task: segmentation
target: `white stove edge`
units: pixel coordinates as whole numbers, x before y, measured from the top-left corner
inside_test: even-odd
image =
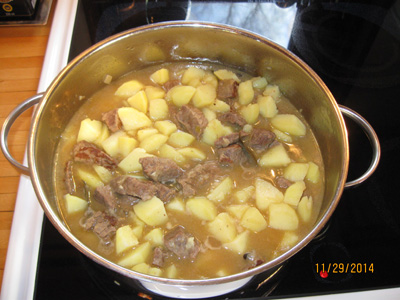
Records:
[[[14,300],[33,299],[34,293],[40,239],[42,230],[43,212],[36,197],[29,176],[22,175],[20,179],[8,248],[1,292],[0,300]],[[57,75],[67,64],[70,44],[72,35],[78,0],[58,0],[56,7],[38,88],[38,92],[44,92]],[[315,300],[352,300],[356,299],[373,300],[380,298],[387,300],[398,300],[400,296],[400,288],[393,288],[369,291],[294,298],[300,300],[310,299]],[[23,162],[27,163],[25,158]]]
[[[20,179],[9,242],[0,298],[2,300],[14,300],[33,299],[35,285],[36,273],[40,240],[42,230],[43,212],[35,195],[30,178],[28,176],[22,175]],[[77,0],[58,0],[56,6],[46,51],[38,88],[38,92],[44,92],[57,75],[67,65],[70,44],[77,7]],[[27,164],[26,155],[23,163]]]

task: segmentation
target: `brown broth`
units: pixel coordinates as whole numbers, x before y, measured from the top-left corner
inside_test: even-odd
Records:
[[[124,82],[135,79],[146,85],[157,86],[148,78],[152,73],[162,67],[168,68],[174,79],[179,79],[184,69],[192,65],[185,63],[176,63],[151,67],[128,74],[103,88],[89,98],[75,114],[69,123],[61,137],[56,157],[55,184],[60,213],[73,234],[91,249],[111,261],[118,263],[130,250],[125,251],[119,255],[112,249],[106,249],[100,245],[98,237],[91,231],[85,231],[80,224],[84,211],[72,214],[67,214],[64,196],[67,192],[64,183],[64,170],[66,162],[71,160],[71,151],[76,142],[81,121],[87,118],[94,120],[101,120],[101,114],[118,107],[129,106],[124,98],[113,95],[118,87]],[[307,132],[305,136],[299,137],[293,136],[293,143],[283,143],[293,161],[300,162],[307,162],[311,161],[318,165],[320,172],[320,178],[318,183],[306,182],[306,189],[303,195],[312,196],[313,201],[312,216],[310,221],[305,223],[300,220],[300,225],[294,232],[298,237],[298,242],[310,231],[318,215],[324,191],[324,169],[322,159],[317,142],[311,130],[302,116],[282,94],[277,103],[279,113],[288,113],[293,114],[300,118],[307,127]],[[238,254],[219,246],[219,249],[207,250],[202,251],[194,261],[187,259],[180,259],[170,254],[166,260],[164,270],[161,276],[167,276],[165,271],[171,264],[175,265],[178,271],[176,277],[186,279],[198,279],[215,277],[237,273],[245,270],[248,266],[242,254]],[[234,192],[254,184],[255,178],[261,178],[273,182],[274,177],[282,174],[282,168],[265,168],[258,166],[245,171],[238,165],[224,169],[225,175],[231,177],[234,183],[234,191],[221,203],[216,204],[218,212],[224,212],[226,207],[232,204],[240,204],[233,196]],[[288,250],[288,247],[282,247],[281,243],[285,231],[275,229],[269,227],[257,233],[250,231],[250,236],[246,252],[254,251],[262,257],[264,261],[270,260]],[[168,222],[160,227],[165,232],[170,228],[176,225],[182,225],[200,241],[205,249],[204,244],[210,234],[206,225],[207,221],[201,220],[186,212],[175,212],[167,209],[168,217]],[[191,146],[202,150],[206,155],[208,160],[215,160],[215,149],[201,141],[195,141]],[[87,197],[83,184],[77,181],[78,190],[75,195],[84,199]],[[270,124],[260,116],[258,122],[252,126],[270,129]],[[125,224],[131,224],[134,228],[135,218],[132,209],[125,220]],[[217,65],[194,64],[208,71],[222,68]],[[75,166],[94,174],[92,166],[75,162]],[[196,196],[206,196],[213,187],[213,184],[202,191],[198,191]],[[95,210],[105,210],[104,206],[91,200],[91,207]],[[252,78],[250,75],[234,70],[242,81]],[[190,160],[187,164],[181,165],[182,169],[188,169],[199,162]],[[141,243],[144,236],[155,227],[146,225],[143,229]],[[112,176],[123,175],[122,170],[117,169]],[[254,197],[248,201],[250,206],[255,206]],[[245,229],[236,220],[238,231]],[[145,262],[151,266],[151,257]],[[267,213],[263,212],[264,217],[268,221]],[[217,247],[222,243],[214,240]],[[144,176],[141,172],[133,175]]]

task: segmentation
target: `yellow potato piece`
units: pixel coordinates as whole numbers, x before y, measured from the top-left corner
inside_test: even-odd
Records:
[[[146,138],[140,142],[140,148],[142,148],[146,150],[146,152],[151,153],[155,152],[156,151],[164,144],[165,144],[169,137],[162,134],[155,134]]]
[[[210,221],[214,220],[217,215],[217,209],[214,203],[206,198],[204,197],[195,197],[197,198],[192,198],[186,201],[186,207],[189,212],[196,217],[202,220]]]
[[[136,80],[132,80],[124,83],[116,90],[115,95],[128,98],[134,95],[138,92],[144,88],[144,85],[140,82]]]
[[[85,200],[79,197],[68,194],[67,193],[64,197],[67,211],[68,214],[71,214],[84,211],[88,206],[89,203]]]
[[[140,128],[147,127],[152,125],[152,121],[148,118],[148,116],[142,112],[132,107],[123,107],[118,109],[118,115],[122,123],[124,128],[126,131],[135,130]]]
[[[239,103],[242,105],[246,105],[253,101],[254,95],[254,93],[253,84],[251,80],[246,80],[248,81],[242,82],[240,83],[238,87],[238,93]]]
[[[162,88],[153,86],[146,86],[145,88],[145,92],[148,100],[158,99],[162,99],[164,98],[166,93],[165,92]]]
[[[224,69],[219,69],[221,70],[214,71],[214,74],[218,79],[223,80],[233,79],[234,80],[237,82],[240,82],[239,78],[237,76],[234,72]]]
[[[119,254],[134,246],[136,246],[139,242],[137,237],[133,232],[132,228],[128,225],[121,227],[117,229],[115,238],[116,252],[118,254]]]
[[[300,119],[296,116],[292,114],[279,114],[274,117],[270,119],[272,126],[281,131],[295,136],[304,136],[306,133],[306,127]]]
[[[257,98],[257,102],[259,105],[260,113],[263,117],[267,118],[271,118],[277,115],[278,113],[278,109],[276,105],[275,100],[271,97],[273,96],[260,96]]]
[[[258,177],[255,181],[255,187],[256,205],[259,209],[263,211],[267,209],[272,203],[278,203],[283,201],[284,197],[283,193],[269,182]]]
[[[159,155],[160,157],[169,158],[175,161],[176,163],[181,164],[185,162],[186,160],[185,156],[184,156],[171,146],[167,144],[165,144],[161,146],[159,150]]]
[[[226,198],[231,192],[234,187],[234,183],[232,179],[230,177],[226,177],[219,183],[215,186],[207,196],[208,199],[211,200],[215,202],[220,202],[226,199]]]
[[[272,147],[267,150],[258,161],[258,164],[263,167],[282,167],[288,165],[291,161],[291,160],[283,144],[279,144],[277,145]]]
[[[87,118],[82,121],[81,122],[78,134],[77,140],[78,142],[84,140],[90,142],[94,142],[100,135],[102,131],[103,125],[103,123],[97,120],[92,120],[88,118]]]
[[[240,113],[249,125],[250,124],[255,124],[258,120],[260,110],[259,108],[259,104],[257,103],[252,103],[254,104],[249,104],[245,106],[244,106],[240,109]]]
[[[255,207],[249,207],[244,213],[241,219],[240,224],[244,227],[254,232],[259,232],[263,230],[267,227],[267,223],[264,217],[259,210]]]
[[[177,106],[182,106],[188,104],[191,100],[196,91],[196,88],[191,86],[185,85],[181,85],[183,86],[177,85],[179,86],[175,86],[168,91],[167,95],[167,99],[169,99],[174,104]]]
[[[134,249],[130,252],[125,255],[124,255],[122,259],[118,261],[118,264],[124,267],[130,268],[141,263],[142,263],[146,262],[151,253],[152,247],[150,243],[148,242],[144,242],[146,243],[141,244]]]
[[[313,201],[311,196],[307,197],[308,196],[303,196],[305,197],[302,197],[299,203],[297,208],[298,214],[300,218],[303,222],[309,222],[311,219],[312,213]]]
[[[148,107],[148,99],[146,94],[145,91],[142,90],[140,91],[134,95],[128,98],[127,101],[131,107],[132,107],[143,113],[147,113]]]
[[[302,196],[304,191],[306,188],[304,181],[297,181],[291,185],[287,188],[284,194],[284,202],[293,206],[297,206]]]
[[[144,240],[149,241],[152,245],[159,246],[160,246],[164,244],[164,234],[162,229],[160,228],[153,228],[148,234],[144,236]]]
[[[178,131],[177,130],[177,126],[172,122],[168,120],[164,120],[160,121],[156,121],[154,124],[154,127],[161,133],[168,136],[174,132]]]
[[[185,157],[191,160],[197,161],[201,161],[206,159],[206,154],[202,151],[199,149],[191,147],[187,147],[183,148],[176,150]]]
[[[228,213],[224,212],[223,212],[219,214],[218,214],[216,218],[208,224],[208,229],[209,231],[215,238],[223,243],[227,243],[233,241],[235,238],[237,234],[235,223]]]
[[[166,119],[169,115],[169,110],[167,102],[163,99],[154,99],[150,101],[149,106],[149,115],[151,119],[155,120],[159,120]]]
[[[269,226],[275,229],[282,230],[297,230],[299,223],[298,217],[296,211],[292,207],[285,203],[274,203],[269,206]]]
[[[147,153],[145,149],[140,148],[136,148],[118,164],[118,167],[122,169],[125,173],[134,172],[138,172],[142,170],[142,166],[139,162],[139,159],[143,157],[152,156],[151,154]]]
[[[150,79],[155,83],[161,85],[162,85],[168,81],[169,79],[169,73],[168,69],[164,68],[158,70],[157,71],[150,75]]]
[[[213,85],[209,84],[205,84],[203,85],[199,85],[196,89],[196,91],[193,96],[192,101],[193,105],[199,108],[201,108],[210,105],[215,102],[216,96],[216,89]]]
[[[298,163],[292,162],[294,163],[290,163],[287,167],[286,166],[283,172],[283,176],[287,179],[294,182],[295,181],[303,181],[307,174],[309,168],[309,164],[307,163]]]
[[[165,209],[164,204],[159,198],[154,197],[149,200],[145,201],[141,201],[134,205],[133,209],[136,215],[144,222],[148,225],[153,226],[158,226],[163,224],[168,221],[168,216]]]
[[[226,243],[223,244],[223,247],[232,251],[239,254],[245,254],[248,248],[249,232],[250,231],[246,230],[236,236],[236,237],[232,242]]]
[[[306,175],[306,179],[311,182],[313,183],[317,183],[318,182],[320,177],[320,173],[318,165],[313,162],[309,162],[309,167]]]
[[[168,139],[168,144],[169,144],[174,147],[180,147],[178,148],[186,147],[190,145],[195,141],[195,137],[192,135],[188,133],[182,131],[178,131],[171,134]]]

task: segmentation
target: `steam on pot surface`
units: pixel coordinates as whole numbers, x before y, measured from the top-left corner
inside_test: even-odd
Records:
[[[54,183],[60,214],[71,231],[82,243],[108,260],[128,269],[154,276],[178,279],[202,279],[223,277],[242,272],[268,262],[286,252],[304,238],[313,228],[321,210],[325,187],[325,173],[323,159],[316,137],[304,117],[291,101],[296,95],[289,91],[283,92],[271,73],[247,73],[241,70],[209,62],[185,61],[156,64],[129,72],[122,77],[104,76],[104,87],[92,94],[74,114],[63,132],[57,148],[54,176]],[[156,47],[151,53],[158,56]]]

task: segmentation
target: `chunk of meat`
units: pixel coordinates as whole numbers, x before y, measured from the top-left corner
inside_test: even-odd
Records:
[[[187,105],[183,105],[180,110],[175,113],[174,120],[176,120],[178,127],[183,130],[193,135],[198,139],[200,139],[206,126],[208,125],[208,122],[201,110],[195,107]]]
[[[184,258],[195,259],[199,252],[201,244],[197,239],[182,226],[176,226],[164,235],[164,243],[165,247],[180,258]]]
[[[142,166],[143,172],[146,176],[154,181],[162,183],[171,183],[175,182],[177,178],[181,176],[182,171],[178,165],[172,159],[153,156],[149,157],[144,157],[139,159],[139,161]]]
[[[164,88],[167,92],[175,86],[179,85],[180,83],[180,81],[176,79],[172,79],[174,80],[170,80],[166,82],[165,82],[163,86]]]
[[[217,98],[222,100],[229,99],[237,97],[237,93],[238,83],[233,79],[224,79],[226,80],[221,80],[218,82],[217,93]]]
[[[90,230],[94,232],[98,236],[100,240],[106,244],[111,242],[112,237],[116,234],[116,226],[118,219],[105,213],[101,211],[94,211],[89,208],[85,214],[85,219],[82,225],[85,230]]]
[[[241,127],[242,127],[247,124],[246,120],[239,114],[235,112],[231,111],[222,114],[218,116],[218,119],[223,123],[234,126]]]
[[[114,170],[117,166],[117,161],[106,153],[93,144],[86,141],[80,141],[74,146],[73,151],[73,157],[74,161],[82,162],[84,163],[94,165],[92,164],[100,165],[110,170]]]
[[[123,195],[127,195],[138,198],[145,201],[150,199],[155,196],[162,200],[164,202],[168,202],[175,196],[176,192],[175,190],[157,182],[153,182],[144,180],[140,180],[134,177],[123,175],[111,180],[110,184],[113,190],[117,193]]]
[[[158,267],[162,267],[164,266],[165,258],[166,258],[168,254],[166,250],[161,247],[155,247],[153,251],[153,255],[152,264]]]
[[[198,164],[193,168],[188,170],[178,179],[178,183],[182,186],[182,192],[184,197],[189,197],[195,195],[197,190],[203,188],[210,183],[219,175],[221,170],[220,167],[216,161],[209,161],[202,164]]]
[[[292,185],[292,182],[285,178],[281,176],[277,176],[275,179],[275,183],[279,188],[286,189],[291,185]]]
[[[250,134],[246,136],[242,136],[241,139],[244,145],[254,151],[258,153],[264,151],[270,147],[273,143],[274,142],[276,137],[274,133],[273,132],[266,129],[254,128]]]
[[[106,206],[113,209],[117,207],[117,203],[118,201],[117,197],[112,189],[110,185],[101,185],[96,188],[93,194],[94,199],[98,202],[105,205]]]
[[[74,161],[70,160],[68,161],[67,162],[64,171],[64,181],[67,192],[67,193],[71,194],[75,193],[76,190],[76,186],[73,173],[73,162]]]
[[[234,164],[232,163],[242,164],[249,161],[249,159],[248,155],[240,144],[233,144],[226,147],[217,149],[217,154],[219,162],[225,164]]]
[[[216,148],[223,148],[228,146],[234,144],[238,143],[240,140],[240,136],[239,132],[235,132],[221,137],[216,140],[214,144]]]
[[[115,109],[108,112],[102,114],[102,120],[107,126],[110,130],[110,131],[115,132],[121,129],[122,127],[122,123],[118,115],[118,109]]]

